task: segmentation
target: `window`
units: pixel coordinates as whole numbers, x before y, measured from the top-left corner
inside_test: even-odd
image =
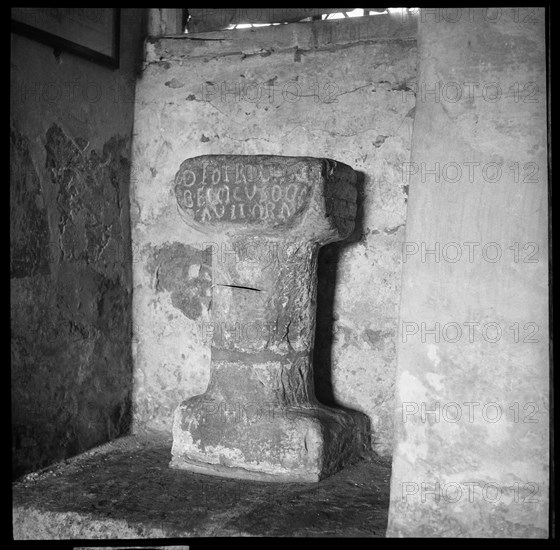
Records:
[[[249,28],[286,24],[294,22],[307,22],[379,15],[396,12],[409,15],[417,11],[417,8],[320,8],[239,8],[205,9],[192,8],[185,11],[186,19],[185,33],[192,33]]]

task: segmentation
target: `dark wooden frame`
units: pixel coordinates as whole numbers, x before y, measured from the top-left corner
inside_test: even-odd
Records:
[[[117,69],[119,68],[120,58],[120,21],[121,17],[120,8],[111,8],[114,15],[113,20],[112,55],[106,55],[81,44],[63,38],[51,33],[24,23],[11,19],[11,31],[28,37],[50,46],[59,51],[64,50],[97,63]]]

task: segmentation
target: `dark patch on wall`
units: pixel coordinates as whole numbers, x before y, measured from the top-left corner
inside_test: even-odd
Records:
[[[395,91],[404,91],[408,92],[413,91],[413,89],[409,87],[406,81],[404,81],[395,86],[392,87],[392,90]]]
[[[209,310],[211,302],[211,286],[212,282],[211,265],[212,256],[211,249],[202,250],[182,243],[170,243],[155,249],[146,268],[152,277],[156,292],[167,291],[171,293],[171,303],[189,319],[196,320],[200,318],[204,310]]]
[[[52,183],[57,189],[57,208],[60,214],[58,226],[60,235],[63,260],[82,260],[87,264],[99,261],[109,245],[111,252],[103,258],[108,264],[108,271],[115,271],[118,264],[126,263],[125,249],[114,250],[111,241],[121,239],[129,229],[121,226],[121,219],[123,204],[122,191],[127,191],[130,172],[129,160],[123,155],[126,149],[125,139],[121,137],[113,137],[104,145],[101,157],[96,151],[86,154],[90,143],[78,137],[72,140],[65,135],[59,126],[53,124],[47,132],[45,148],[47,153],[46,167]]]
[[[15,477],[78,453],[129,432],[132,379],[131,339],[131,292],[130,231],[128,221],[128,200],[130,139],[114,136],[105,143],[101,153],[89,150],[87,140],[79,137],[71,138],[55,123],[45,135],[45,183],[52,192],[45,200],[41,230],[29,223],[14,225],[13,238],[20,259],[17,266],[44,266],[44,270],[19,267],[12,276],[11,324],[12,328],[12,422],[13,472]],[[35,185],[33,193],[16,189],[12,208],[28,205],[39,187],[39,175],[22,180],[17,171],[12,173],[11,187]],[[17,156],[25,165],[34,166],[21,140],[15,131],[13,141]],[[21,244],[29,241],[28,234],[42,234],[41,245],[49,255],[45,258],[39,246],[23,248]],[[49,243],[46,221],[47,212],[53,223],[54,239]]]
[[[375,141],[371,143],[377,148],[381,147],[387,138],[389,136],[382,135],[378,135],[375,140]]]
[[[400,228],[405,226],[405,224],[400,224],[394,227],[386,228],[383,230],[384,234],[388,235],[392,235],[397,233],[397,232]]]
[[[165,82],[165,86],[175,89],[176,88],[180,88],[186,85],[175,78],[174,78],[169,81]]]
[[[405,197],[405,202],[406,202],[408,198],[409,188],[409,184],[406,184],[402,186],[402,190]]]
[[[39,179],[29,151],[29,144],[27,138],[11,127],[10,134],[10,248],[11,252],[10,272],[12,278],[30,277],[36,274],[49,274],[49,229],[44,197],[41,188]]]
[[[379,330],[365,329],[362,336],[364,341],[370,345],[372,349],[384,349],[384,340],[394,338],[394,332],[390,330]]]

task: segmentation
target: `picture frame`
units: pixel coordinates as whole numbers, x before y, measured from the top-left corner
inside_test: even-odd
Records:
[[[119,68],[120,58],[120,8],[18,8],[11,8],[11,31],[33,39],[50,46],[59,51],[66,51],[92,61],[115,69]]]

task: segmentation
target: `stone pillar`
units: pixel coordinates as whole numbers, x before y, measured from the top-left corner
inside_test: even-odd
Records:
[[[368,418],[358,412],[335,409],[320,404],[315,397],[312,366],[315,323],[318,248],[323,245],[346,238],[353,231],[356,206],[355,172],[349,166],[330,160],[304,157],[208,155],[184,160],[175,178],[175,192],[180,214],[186,223],[203,233],[206,241],[212,241],[212,320],[211,377],[206,393],[184,401],[175,411],[171,467],[229,477],[276,481],[316,481],[335,472],[370,448]]]
[[[548,528],[549,456],[548,209],[545,23],[544,8],[440,8],[421,11],[419,30],[419,70],[411,163],[406,169],[411,175],[405,241],[396,388],[395,439],[387,536],[409,537],[546,537]]]

